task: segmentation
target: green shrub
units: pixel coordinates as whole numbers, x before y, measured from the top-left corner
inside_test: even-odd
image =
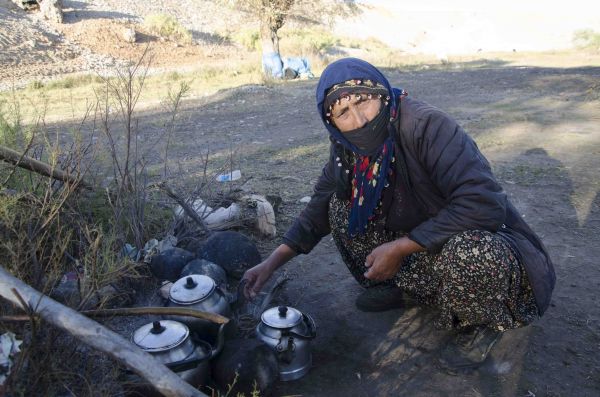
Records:
[[[152,14],[145,17],[144,24],[151,33],[166,38],[188,44],[192,42],[192,36],[190,31],[184,27],[172,16],[165,14]]]
[[[591,29],[586,29],[580,30],[574,33],[573,41],[576,47],[595,51],[600,51],[600,33],[595,31]]]
[[[69,76],[65,78],[48,82],[45,86],[49,89],[69,89],[89,85],[89,84],[102,82],[101,78],[95,75],[89,74],[83,74],[81,75]]]
[[[243,46],[250,51],[257,51],[261,49],[260,34],[258,30],[252,29],[245,29],[240,31],[233,34],[232,39],[236,42]]]
[[[167,79],[171,81],[176,81],[180,80],[183,77],[180,72],[174,71],[167,73]]]
[[[20,106],[18,100],[14,97],[10,100],[0,99],[0,144],[14,150],[21,151],[25,149],[33,133],[30,127],[25,127],[22,122]]]
[[[42,89],[44,86],[43,82],[42,82],[38,80],[35,80],[28,84],[28,88],[34,90]]]
[[[294,55],[299,55],[316,54],[334,46],[339,45],[340,39],[332,34],[324,30],[313,30],[299,29],[295,30],[281,31],[281,40],[280,44],[282,53]]]

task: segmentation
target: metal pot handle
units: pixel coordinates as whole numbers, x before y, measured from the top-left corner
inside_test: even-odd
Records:
[[[212,359],[222,351],[224,345],[225,335],[224,336],[225,326],[228,324],[226,323],[220,325],[218,330],[217,337],[217,345],[213,347],[212,345],[209,359]]]
[[[243,291],[246,283],[247,283],[247,279],[242,279],[238,285],[236,292],[236,293],[231,295],[231,298],[229,302],[232,309],[234,310],[240,307],[246,301],[245,296]]]
[[[203,344],[207,349],[209,354],[207,359],[211,359],[218,355],[222,350],[224,345],[225,339],[224,327],[228,324],[220,324],[217,333],[217,340],[216,345],[213,346],[212,344],[201,338],[195,333],[191,334],[193,342],[198,345],[199,344]]]
[[[196,368],[201,362],[209,360],[212,357],[203,357],[205,358],[200,358],[186,359],[170,363],[164,365],[174,372],[178,372]]]
[[[292,335],[302,338],[307,339],[314,339],[316,336],[316,328],[317,330],[316,324],[314,320],[310,315],[302,313],[303,319],[303,321],[307,324],[309,331],[308,335],[306,335],[300,334],[294,331],[288,331],[289,334]]]

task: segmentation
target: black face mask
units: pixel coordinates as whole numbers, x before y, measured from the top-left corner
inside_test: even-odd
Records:
[[[389,108],[382,103],[378,115],[364,126],[354,130],[342,133],[344,138],[346,138],[349,142],[360,150],[358,154],[365,155],[373,155],[381,146],[388,137],[389,135],[387,126],[389,121]]]

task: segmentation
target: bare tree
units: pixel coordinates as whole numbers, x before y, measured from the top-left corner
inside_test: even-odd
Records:
[[[224,3],[253,15],[260,22],[260,36],[263,55],[274,53],[280,56],[278,32],[287,20],[292,19],[314,24],[327,24],[331,25],[336,17],[352,15],[360,12],[355,0],[222,0]]]

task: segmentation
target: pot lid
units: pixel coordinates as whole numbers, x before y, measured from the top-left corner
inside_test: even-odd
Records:
[[[216,284],[213,279],[207,276],[194,274],[182,278],[174,283],[170,290],[169,297],[170,300],[176,303],[184,305],[190,305],[202,301],[212,294],[216,287]]]
[[[274,307],[267,310],[262,314],[261,319],[263,323],[271,327],[279,329],[291,328],[299,324],[302,320],[302,313],[296,309],[291,307],[285,306],[277,306],[279,307]]]
[[[132,341],[139,347],[148,352],[159,352],[172,349],[183,343],[189,337],[189,329],[185,324],[171,320],[162,320],[146,324],[135,331],[132,336]]]

